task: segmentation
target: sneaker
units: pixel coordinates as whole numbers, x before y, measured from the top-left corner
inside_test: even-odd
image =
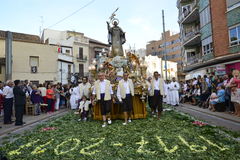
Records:
[[[113,123],[112,122],[111,120],[108,120],[108,123],[109,125]]]
[[[124,121],[123,125],[127,125],[126,121],[125,123]]]
[[[106,125],[105,122],[102,126],[103,128],[107,126]]]
[[[128,121],[130,124],[132,122],[130,118]]]
[[[78,119],[78,122],[82,121],[80,120],[82,119]]]
[[[86,116],[83,120],[83,121],[87,121],[87,120]]]

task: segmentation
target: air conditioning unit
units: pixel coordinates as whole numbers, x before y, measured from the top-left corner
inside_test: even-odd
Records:
[[[37,66],[31,66],[31,73],[37,73]]]

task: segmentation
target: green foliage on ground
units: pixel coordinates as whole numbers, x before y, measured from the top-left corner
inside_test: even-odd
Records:
[[[207,126],[200,127],[192,124],[193,119],[188,116],[182,115],[174,111],[167,111],[163,113],[161,120],[150,117],[140,120],[136,120],[124,127],[121,120],[113,121],[113,124],[102,129],[100,121],[77,122],[78,116],[71,113],[42,125],[37,126],[33,131],[22,136],[13,143],[8,143],[1,147],[0,149],[6,153],[9,159],[16,160],[83,160],[139,160],[157,160],[161,159],[166,160],[214,160],[235,160],[240,159],[240,143],[219,133],[215,127]],[[57,130],[41,131],[44,127],[55,127]],[[33,154],[34,149],[38,154]],[[30,144],[28,143],[36,141],[36,143]],[[205,140],[200,137],[201,135]]]

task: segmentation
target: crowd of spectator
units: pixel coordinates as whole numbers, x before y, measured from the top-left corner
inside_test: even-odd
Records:
[[[212,111],[218,111],[220,112],[227,111],[238,116],[240,116],[240,71],[238,70],[232,70],[234,71],[230,74],[221,76],[217,76],[213,74],[210,76],[204,75],[203,77],[199,76],[196,78],[191,79],[184,82],[180,82],[180,86],[181,86],[179,91],[180,95],[180,100],[182,103],[186,103],[204,108],[208,108]]]
[[[0,82],[0,114],[3,118],[4,124],[13,124],[12,117],[14,114],[16,118],[15,125],[22,125],[26,122],[23,122],[23,115],[26,114],[26,109],[30,104],[33,109],[33,115],[37,116],[43,113],[51,114],[52,112],[57,111],[62,108],[70,107],[69,102],[71,95],[69,91],[72,85],[63,85],[60,83],[54,84],[50,83],[38,84],[40,85],[33,84],[27,80],[23,81],[17,80],[13,81],[9,80],[5,82]]]

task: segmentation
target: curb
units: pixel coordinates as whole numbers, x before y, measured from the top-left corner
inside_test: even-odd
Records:
[[[64,110],[62,111],[57,113],[53,115],[48,116],[38,120],[34,121],[33,121],[22,126],[17,126],[14,128],[6,131],[0,134],[0,139],[5,136],[11,134],[11,133],[19,130],[23,130],[28,127],[29,127],[34,124],[40,122],[50,120],[50,119],[55,117],[60,116],[63,114],[67,113],[69,110]]]
[[[236,120],[227,118],[221,115],[215,114],[210,113],[212,112],[206,112],[201,110],[195,109],[191,107],[189,107],[185,106],[181,104],[179,105],[185,109],[197,111],[205,114],[213,116],[224,119],[225,120],[231,121],[236,123],[240,123],[240,120]]]

